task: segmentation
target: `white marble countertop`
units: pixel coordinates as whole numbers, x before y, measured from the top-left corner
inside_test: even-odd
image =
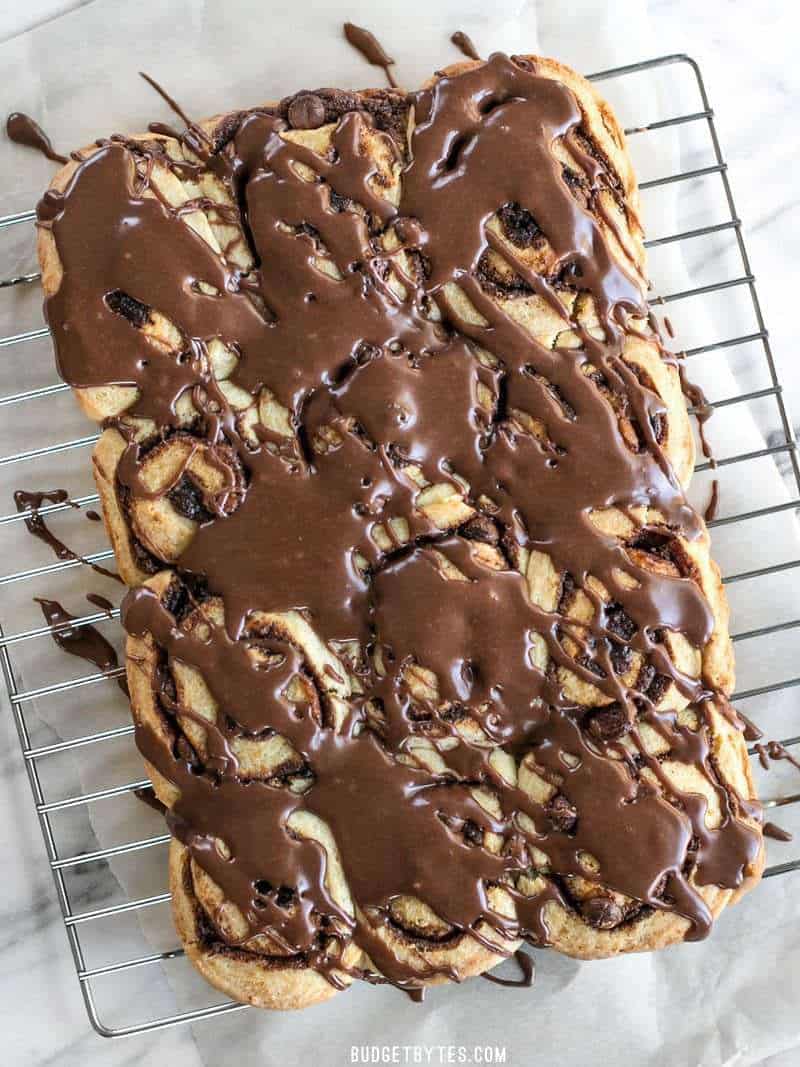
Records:
[[[651,55],[686,51],[700,62],[717,114],[718,126],[761,294],[766,319],[796,424],[800,421],[800,374],[797,370],[793,329],[797,298],[793,269],[800,258],[800,232],[795,164],[800,110],[800,69],[796,61],[796,37],[800,23],[785,0],[650,0],[648,7],[654,33]],[[234,1029],[227,1023],[217,1027],[217,1040],[210,1039],[208,1023],[110,1043],[91,1032],[81,999],[10,714],[0,715],[0,853],[5,858],[0,898],[0,1025],[5,1062],[9,1064],[108,1067],[129,1063],[182,1067],[236,1061],[238,1067],[271,1063],[268,1027],[253,1033],[251,1041],[233,1043]],[[78,6],[78,0],[36,0],[25,5],[0,5],[0,42],[59,12]],[[557,19],[561,1],[539,2],[540,18]],[[797,1051],[770,1058],[771,1067],[797,1062]],[[4,86],[0,108],[15,104]],[[721,1057],[703,1060],[705,1067],[723,1064]],[[585,1064],[594,1065],[593,1049],[586,1049]],[[735,1063],[768,1062],[737,1057]],[[345,1048],[339,1058],[323,1062],[345,1063]],[[534,991],[530,1011],[536,1011]],[[541,1062],[531,1054],[526,1062]],[[542,1050],[542,1063],[551,1058]]]

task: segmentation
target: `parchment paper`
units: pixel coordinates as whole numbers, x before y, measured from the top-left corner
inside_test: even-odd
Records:
[[[149,71],[197,117],[322,85],[359,87],[382,84],[381,71],[368,67],[339,36],[344,17],[372,28],[397,60],[398,79],[411,88],[459,55],[447,39],[456,28],[467,30],[484,55],[495,49],[552,54],[587,73],[659,54],[648,28],[643,1],[538,3],[509,0],[408,0],[402,3],[229,0],[225,3],[160,3],[156,0],[97,1],[0,46],[0,113],[19,108],[36,116],[62,150],[80,146],[103,134],[144,129],[147,121],[170,116],[135,73]],[[534,990],[504,990],[480,981],[432,992],[420,1007],[391,990],[360,987],[304,1014],[235,1013],[194,1027],[194,1039],[204,1063],[351,1063],[351,1046],[465,1047],[499,1046],[510,1063],[694,1065],[796,1063],[800,1054],[798,931],[792,879],[771,879],[721,920],[709,941],[652,955],[580,964],[548,952],[536,952],[537,978]],[[725,571],[750,569],[798,553],[792,517],[771,525],[768,537],[722,530],[715,543]],[[689,87],[670,83],[666,101],[660,75],[608,87],[615,107],[640,122],[697,108]],[[53,170],[46,162],[0,140],[0,213],[27,209]],[[732,514],[788,497],[778,465],[767,459],[754,475],[723,480],[723,514]],[[156,817],[134,804],[129,808],[93,807],[91,829],[100,845],[158,832]],[[768,604],[733,589],[736,631],[789,615],[799,587],[790,575],[772,588]],[[728,397],[763,384],[743,359],[731,368],[723,358],[692,363],[691,374],[713,398]],[[713,306],[693,303],[671,314],[680,347],[748,329],[730,316],[713,320]],[[711,433],[718,456],[762,447],[768,430],[738,407],[734,415],[715,418]],[[133,997],[156,993],[161,1002],[186,1007],[195,980],[149,968],[136,974]],[[105,721],[99,702],[88,689],[80,707],[86,725],[65,722],[59,706],[42,702],[38,710],[49,738],[87,733]],[[22,429],[38,444],[44,420],[53,440],[91,432],[63,396]],[[635,143],[636,164],[647,177],[678,171],[681,161],[677,137]],[[660,253],[652,274],[656,292],[674,292],[690,284],[678,247]],[[0,336],[37,324],[37,296],[22,293],[0,308]],[[80,764],[83,788],[91,788],[123,765],[140,778],[135,758],[98,753]],[[649,233],[673,233],[677,201],[670,191],[645,208]],[[139,854],[111,865],[120,884],[130,893],[141,891],[147,859]],[[175,942],[165,919],[144,911],[140,917],[149,938],[159,949]],[[13,237],[2,246],[13,271],[31,268],[30,242]],[[86,452],[71,459],[75,493],[91,491]],[[771,737],[791,732],[791,701],[777,702]],[[67,575],[73,600],[99,583],[82,568]],[[23,686],[40,684],[39,665],[22,666]],[[754,670],[770,671],[769,655],[782,654],[763,647]],[[695,496],[702,506],[708,495],[708,479],[699,478]],[[36,474],[39,487],[50,481],[56,460]],[[3,511],[9,511],[11,480],[2,476]],[[456,1062],[431,1055],[397,1062]],[[767,792],[780,792],[774,771]],[[120,926],[103,936],[126,937]],[[29,546],[19,541],[20,566]],[[772,851],[773,863],[790,857]],[[29,368],[16,368],[24,383]]]

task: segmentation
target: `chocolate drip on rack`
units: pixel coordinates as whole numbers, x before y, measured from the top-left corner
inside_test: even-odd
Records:
[[[366,60],[369,64],[383,69],[389,84],[392,88],[396,88],[397,84],[392,73],[391,68],[395,62],[385,51],[380,43],[370,31],[346,21],[343,28],[345,38]]]
[[[137,799],[161,815],[165,814],[167,810],[166,806],[156,797],[152,786],[137,787],[133,792]]]
[[[93,593],[89,593],[85,595],[88,602],[104,611],[110,615],[113,611],[114,607],[113,603],[105,597],[99,594]]]
[[[743,735],[746,741],[759,741],[764,735],[763,731],[750,719],[742,712],[739,709],[736,713],[743,726]]]
[[[117,654],[110,642],[93,626],[89,624],[78,626],[69,625],[78,617],[71,614],[56,600],[36,597],[36,601],[40,606],[47,624],[53,628],[51,635],[54,641],[63,651],[95,665],[101,671],[108,671],[119,667]],[[116,679],[118,685],[125,695],[129,696],[126,679],[123,674]]]
[[[497,985],[508,988],[529,988],[533,986],[535,970],[533,960],[529,953],[522,950],[517,950],[512,957],[518,966],[521,973],[518,978],[506,978],[487,972],[481,976],[486,980]]]
[[[462,53],[466,57],[473,60],[479,61],[481,57],[478,52],[470,37],[464,31],[457,31],[452,34],[450,40]]]
[[[800,771],[800,759],[792,755],[784,745],[775,740],[771,740],[764,743],[759,742],[755,746],[755,750],[758,755],[761,765],[765,770],[769,770],[770,766],[770,761],[787,761]]]
[[[711,491],[708,503],[704,510],[704,521],[707,523],[711,522],[717,517],[719,505],[719,480],[713,479],[711,485]]]
[[[787,843],[793,840],[793,834],[790,832],[770,821],[764,823],[762,828],[764,836],[784,843]]]
[[[203,449],[225,484],[220,494],[179,490],[197,525],[166,586],[132,589],[122,605],[123,625],[133,638],[151,635],[164,659],[131,663],[148,674],[155,707],[172,736],[188,721],[205,729],[205,750],[168,744],[140,719],[135,734],[144,757],[179,791],[168,825],[247,921],[338,984],[346,946],[354,941],[380,971],[359,976],[412,990],[435,975],[458,979],[456,970],[403,960],[390,948],[397,900],[419,896],[456,936],[470,936],[498,955],[508,955],[516,939],[547,943],[547,905],[574,906],[563,884],[587,877],[586,855],[599,865],[593,880],[631,900],[636,911],[669,910],[686,919],[687,937],[703,937],[712,919],[697,886],[738,887],[754,864],[761,842],[744,803],[718,781],[707,737],[715,694],[672,662],[669,633],[702,649],[715,625],[686,548],[704,534],[662,446],[666,407],[626,357],[626,340],[647,330],[644,282],[632,257],[616,258],[604,226],[553,147],[568,153],[594,194],[618,180],[584,148],[583,117],[573,93],[523,61],[501,56],[407,98],[387,91],[370,113],[324,89],[297,95],[303,105],[241,113],[210,137],[191,124],[181,138],[199,162],[175,163],[176,173],[213,175],[234,205],[221,213],[246,241],[256,266],[245,274],[186,224],[187,210],[160,197],[153,170],[171,165],[159,143],[104,141],[60,193],[48,192],[38,207],[39,224],[51,228],[65,272],[46,308],[62,376],[74,386],[134,385],[137,397],[126,413],[155,421],[157,442],[185,433],[195,442],[168,489],[174,496],[196,450]],[[240,737],[283,736],[308,770],[307,788],[296,792],[270,780],[245,780],[236,754]],[[231,353],[230,382],[256,400],[267,388],[288,410],[292,436],[249,432],[212,373],[213,347]],[[559,343],[538,340],[490,293],[492,256],[508,264],[516,287],[560,322]],[[721,825],[706,826],[706,797],[678,789],[642,740],[645,724],[717,794]],[[221,711],[214,724],[182,704],[169,677],[179,666],[198,670]],[[322,846],[301,831],[311,816],[324,821],[334,837],[355,908],[330,888]],[[143,476],[148,451],[118,419],[128,443],[118,479],[126,495],[155,499]],[[546,556],[561,587],[549,611],[534,603],[524,571]],[[602,892],[579,909],[586,922],[604,930],[622,922],[622,909]],[[399,180],[399,202],[363,146],[375,135]],[[331,150],[313,151],[286,134],[332,123]],[[517,766],[528,760],[558,791],[536,801]],[[160,315],[181,337],[174,351],[158,351],[149,337]],[[696,731],[661,704],[667,692],[694,704]],[[399,108],[416,115],[409,151],[392,139]],[[458,498],[458,519],[442,525],[423,501]],[[567,693],[568,676],[597,694],[591,708]],[[576,308],[588,296],[597,314],[596,328],[585,327]],[[609,533],[597,517],[611,513],[628,533]],[[533,242],[544,252],[541,270],[523,253]],[[291,908],[263,886],[290,886]],[[579,591],[591,608],[578,617],[569,602]],[[209,614],[208,597],[220,598],[224,623]],[[515,915],[497,906],[497,892],[512,898]],[[502,745],[516,769],[491,758]],[[319,637],[309,645],[296,636],[308,627]],[[414,756],[425,741],[433,763]],[[292,696],[298,677],[308,697]],[[197,415],[187,428],[187,400]]]
[[[25,512],[29,511],[35,514],[46,502],[52,504],[61,504],[66,503],[74,507],[79,507],[71,501],[67,490],[59,488],[50,490],[15,490],[14,495],[15,504],[18,512]]]
[[[14,112],[8,115],[6,123],[6,132],[8,137],[12,142],[38,151],[48,159],[61,164],[66,164],[69,159],[55,151],[49,138],[34,119],[24,113]]]
[[[59,560],[77,560],[89,566],[97,573],[121,583],[119,575],[83,557],[70,548],[50,530],[39,510],[45,501],[54,504],[68,503],[75,508],[80,506],[70,501],[68,492],[63,489],[29,491],[18,489],[13,493],[17,512],[26,514],[24,521],[26,528],[30,534],[48,546]]]

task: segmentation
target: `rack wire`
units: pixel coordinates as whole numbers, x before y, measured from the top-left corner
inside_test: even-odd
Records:
[[[81,990],[92,1026],[102,1036],[115,1037],[141,1033],[243,1009],[242,1005],[226,1000],[208,1002],[209,990],[200,982],[167,1013],[158,1010],[128,1023],[109,1019],[126,997],[112,985],[126,975],[150,972],[182,961],[183,949],[172,944],[156,950],[138,921],[159,908],[168,914],[169,890],[141,894],[125,889],[131,883],[111,868],[128,854],[141,858],[164,848],[169,839],[166,833],[136,836],[102,847],[92,832],[89,806],[121,802],[149,783],[145,777],[133,777],[99,788],[87,788],[79,767],[71,767],[74,787],[62,797],[46,782],[48,762],[65,754],[71,762],[119,743],[131,751],[133,727],[127,722],[62,738],[43,728],[48,720],[41,708],[79,690],[80,709],[92,687],[111,693],[108,682],[124,672],[118,668],[25,688],[19,653],[34,644],[39,663],[63,655],[50,642],[54,627],[42,625],[18,629],[6,606],[11,588],[21,584],[29,597],[42,591],[37,581],[113,558],[110,548],[100,548],[77,560],[63,560],[0,574],[3,608],[0,629],[0,661],[60,907]],[[764,383],[737,395],[711,398],[713,408],[742,410],[766,402],[780,429],[766,438],[765,446],[697,464],[698,473],[738,466],[737,476],[758,478],[758,460],[783,465],[784,490],[756,508],[710,521],[712,528],[746,530],[748,523],[785,516],[792,523],[800,506],[800,468],[791,424],[786,408],[707,94],[698,65],[686,55],[671,55],[593,74],[590,78],[613,90],[614,83],[641,75],[659,79],[671,71],[689,72],[698,104],[697,109],[627,129],[630,142],[688,125],[704,132],[711,162],[641,182],[643,192],[678,183],[690,192],[701,181],[719,182],[726,217],[648,240],[650,250],[675,246],[686,252],[699,238],[731,237],[738,264],[734,277],[722,277],[661,296],[654,303],[655,310],[731,290],[750,299],[753,329],[686,349],[688,361],[745,350],[750,369],[759,361]],[[743,584],[756,592],[758,583],[785,579],[800,568],[800,558],[767,558],[754,569],[750,553],[733,553],[723,579],[729,590]],[[53,455],[88,450],[98,437],[92,433],[0,457],[0,468],[35,469],[39,485],[49,480]],[[759,703],[800,686],[800,676],[784,678],[761,674],[743,678],[734,699],[758,719]],[[53,382],[0,396],[0,419],[37,401],[68,391],[65,383]],[[740,650],[753,641],[800,628],[800,617],[751,628],[733,636]],[[0,337],[0,348],[16,351],[48,336],[46,327],[36,327]],[[81,907],[88,876],[97,900],[106,899],[97,886],[101,873],[110,878],[120,899],[94,907]],[[121,950],[114,935],[90,936],[95,926],[111,919],[117,928],[127,915],[138,919],[134,927],[127,926]],[[90,492],[69,502],[40,508],[44,517],[97,503],[97,495]],[[18,226],[31,229],[36,215],[30,210],[0,217],[0,234]],[[0,281],[0,289],[12,291],[37,284],[40,275],[32,270]],[[74,619],[70,626],[108,625],[120,612],[91,612]],[[83,838],[64,831],[58,820],[69,812],[82,814]],[[765,878],[800,870],[800,857],[768,866]],[[0,514],[0,540],[24,520],[24,514]],[[767,806],[800,804],[800,795],[783,795],[766,801]],[[783,738],[786,748],[800,744],[800,735]],[[746,533],[739,538],[746,547],[750,539]],[[77,890],[68,880],[78,875]],[[40,359],[51,360],[45,347]],[[162,989],[171,987],[163,975]]]

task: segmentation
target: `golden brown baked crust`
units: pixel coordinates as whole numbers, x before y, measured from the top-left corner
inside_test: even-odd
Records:
[[[161,441],[147,418],[124,415],[138,398],[135,386],[106,385],[74,390],[86,415],[104,424],[115,418],[147,448],[137,474],[148,495],[138,497],[122,487],[118,471],[129,442],[116,426],[107,425],[95,449],[93,463],[105,521],[121,576],[131,587],[145,583],[166,604],[173,604],[183,582],[173,568],[198,531],[199,500],[220,490],[220,468],[191,434],[196,411],[186,403],[181,430]],[[713,634],[701,649],[675,631],[663,637],[670,658],[686,676],[703,679],[719,696],[696,708],[672,683],[653,700],[657,709],[675,709],[682,730],[706,732],[718,782],[745,801],[756,798],[743,736],[729,718],[723,697],[734,689],[734,672],[726,599],[705,529],[694,539],[676,536],[668,555],[635,537],[655,517],[642,508],[595,510],[591,521],[626,546],[645,570],[682,576],[700,586],[714,618]],[[191,960],[210,982],[237,1000],[270,1008],[301,1008],[332,996],[337,988],[301,956],[289,955],[265,934],[248,937],[245,917],[176,840],[170,851],[170,879],[176,928]],[[589,856],[586,877],[559,878],[560,897],[544,905],[550,945],[570,955],[589,959],[661,947],[684,939],[691,923],[676,911],[647,907],[604,886]],[[644,276],[645,257],[635,178],[618,121],[591,84],[557,61],[529,56],[538,73],[568,86],[579,105],[584,135],[618,185],[601,191],[591,208],[613,254],[622,265]],[[183,736],[203,763],[209,761],[209,734],[201,724],[222,713],[197,668],[173,663],[170,673],[182,714],[167,714],[159,703],[154,679],[163,668],[163,653],[149,634],[128,637],[128,674],[134,719],[169,753]],[[423,982],[441,981],[446,968],[465,978],[491,968],[515,946],[485,927],[479,940],[453,930],[422,901],[407,897],[393,902],[392,923],[380,927],[380,936]],[[666,412],[660,443],[682,485],[689,483],[695,459],[692,434],[677,370],[643,320],[626,335],[622,359],[662,402]],[[493,301],[546,347],[578,348],[582,341],[537,293],[516,290],[501,248],[512,246],[508,231],[496,215],[489,224],[499,240],[483,264],[482,285]],[[342,708],[354,694],[353,675],[297,612],[252,616],[247,627],[278,632],[301,651],[306,670],[330,689],[332,706]],[[564,615],[579,636],[596,609],[583,589],[565,589],[564,576],[541,551],[517,559],[535,607]],[[247,271],[254,265],[240,225],[213,205],[236,208],[224,186],[208,173],[202,183],[203,203],[183,216],[210,247]],[[228,402],[248,427],[259,423],[278,438],[292,439],[290,413],[266,386],[255,399],[230,380],[237,358],[220,343],[209,355]],[[298,753],[277,734],[264,739],[241,736],[234,743],[241,773],[303,792],[304,780]],[[643,724],[639,730],[648,753],[658,757],[665,777],[676,789],[707,798],[706,826],[713,830],[723,819],[718,793],[694,766],[675,757],[665,739]],[[477,513],[450,481],[430,484],[419,470],[417,509],[439,531],[461,530]],[[127,138],[128,143],[160,142],[167,156],[154,159],[150,178],[159,195],[175,208],[198,198],[195,184],[182,181],[169,164],[197,158],[179,140],[150,133]],[[355,908],[330,830],[313,820],[293,828],[326,850],[328,890],[351,915]],[[362,148],[372,158],[386,200],[398,202],[399,170],[381,132],[369,128]],[[506,756],[506,775],[543,804],[558,796],[558,786],[526,755],[519,764]],[[559,665],[557,678],[567,696],[584,709],[610,707],[610,698],[579,673]],[[63,267],[52,231],[42,227],[38,239],[45,293],[58,292]],[[739,890],[691,883],[714,916],[761,875],[763,849]],[[224,603],[213,597],[176,616],[177,625],[187,632],[224,618]],[[591,333],[599,328],[595,303],[567,287],[559,295],[577,325]],[[170,322],[151,310],[139,327],[168,353],[181,342]],[[286,137],[324,155],[336,122],[315,129],[287,131]],[[516,893],[534,896],[553,873],[544,854],[533,869],[515,881]],[[357,967],[379,968],[350,941],[334,979],[345,987]],[[176,789],[148,761],[147,768],[159,799],[170,809],[176,802]],[[446,297],[467,323],[481,317],[464,293],[451,287]],[[589,921],[588,901],[608,902],[616,918],[610,929]],[[545,440],[549,431],[523,410],[509,413],[522,431]],[[513,916],[515,896],[497,885],[490,892],[496,910]],[[515,254],[535,271],[549,250],[534,243]],[[443,754],[422,741],[413,754],[421,766],[436,767]],[[64,191],[79,164],[70,161],[55,177],[51,189]],[[625,678],[634,679],[647,667],[641,654],[633,651]],[[200,124],[212,139],[233,116],[218,116]],[[617,410],[622,437],[635,434],[629,411]],[[464,61],[441,72],[447,77],[482,65]],[[467,715],[456,727],[466,736],[480,727]],[[488,386],[481,402],[490,410],[496,401]],[[318,269],[335,270],[323,249]],[[489,543],[479,550],[488,561],[497,550]],[[547,651],[534,644],[533,651],[547,667]],[[597,583],[593,593],[606,602],[610,594]],[[663,784],[643,773],[652,788],[665,792]],[[742,809],[741,821],[755,826],[753,815]],[[92,145],[80,153],[84,160],[98,149]],[[179,495],[185,478],[195,488]]]

